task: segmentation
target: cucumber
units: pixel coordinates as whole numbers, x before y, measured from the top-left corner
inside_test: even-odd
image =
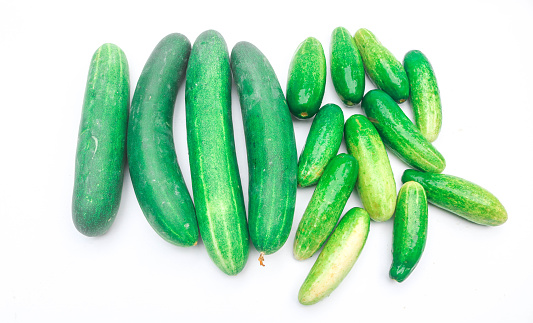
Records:
[[[327,242],[301,287],[298,296],[299,302],[304,305],[311,305],[316,303],[328,296],[333,292],[348,274],[353,267],[359,256],[365,244],[369,232],[370,222],[370,218],[368,214],[364,209],[358,208],[351,208],[343,217]]]
[[[185,93],[187,138],[193,193],[200,233],[208,254],[217,266],[227,275],[236,275],[243,269],[248,257],[249,249],[248,232],[242,188],[235,150],[231,110],[231,87],[232,83],[228,49],[225,41],[218,31],[208,30],[199,35],[192,47],[186,74],[186,88]]]
[[[298,163],[298,182],[299,186],[304,187],[315,185],[321,177],[324,170],[331,159],[336,156],[340,147],[342,141],[344,124],[344,116],[341,108],[335,104],[326,104],[317,113],[313,121]]]
[[[74,224],[78,231],[87,236],[99,236],[107,232],[113,223],[119,208],[123,183],[123,176],[126,157],[125,153],[129,98],[129,73],[127,60],[123,51],[116,45],[107,43],[98,48],[91,60],[86,87],[78,138],[75,166],[75,179],[73,191],[72,210],[72,216]]]
[[[385,145],[389,147],[399,158],[412,167],[429,172],[439,173],[443,171],[446,165],[444,157],[437,150],[420,132],[391,97],[381,90],[371,90],[365,94],[362,103],[362,107],[369,120],[373,123],[381,137]]]
[[[428,221],[428,206],[426,196],[424,189],[419,183],[412,181],[408,181],[403,184],[398,194],[397,206],[394,219],[392,251],[393,259],[389,274],[391,278],[399,282],[403,281],[409,276],[416,266],[424,250],[426,241]]]
[[[506,210],[500,201],[492,194],[478,185],[461,178],[454,176],[442,174],[431,174],[409,169],[405,171],[402,177],[402,182],[415,181],[419,183],[424,187],[427,196],[428,202],[436,206],[451,212],[465,219],[478,224],[490,226],[497,226],[506,222],[508,217]]]
[[[362,201],[364,207],[369,214],[372,220],[381,222],[389,220],[394,213],[396,202],[396,185],[389,159],[382,141],[378,133],[372,124],[365,116],[356,114],[347,119],[345,126],[345,139],[348,151],[352,155],[356,158],[359,163],[359,172],[356,187]]]
[[[362,28],[357,31],[354,37],[355,43],[361,54],[365,69],[369,77],[379,89],[383,90],[393,98],[396,102],[401,103],[407,100],[409,96],[409,82],[405,70],[400,61],[396,59],[390,51],[380,43],[373,33],[366,29]]]
[[[322,245],[326,240],[334,228],[338,221],[356,182],[358,170],[358,162],[353,156],[342,153],[333,158],[327,166],[315,190],[299,224],[296,234],[293,252],[296,259],[301,260],[311,257]]]
[[[247,150],[249,177],[248,227],[251,241],[256,249],[265,254],[272,254],[281,248],[287,240],[291,230],[295,208],[297,179],[297,158],[294,129],[290,113],[282,90],[272,66],[260,50],[252,44],[247,42],[239,42],[233,48],[231,55],[231,66],[235,82],[239,93]]]
[[[416,124],[422,134],[428,141],[432,142],[436,140],[440,132],[442,121],[442,111],[439,90],[434,72],[430,63],[424,54],[417,50],[412,50],[407,53],[404,58],[404,65],[410,84],[410,99],[414,114]]]
[[[321,105],[325,90],[326,78],[326,60],[322,45],[316,38],[309,37],[299,45],[290,63],[286,93],[287,103],[292,114],[296,117],[302,119],[307,119],[313,117],[318,111]]]
[[[159,42],[148,59],[139,78],[132,101],[127,141],[129,170],[134,190],[140,206],[149,224],[164,240],[179,246],[189,246],[196,245],[198,238],[198,227],[193,203],[179,167],[175,150],[172,128],[174,107],[179,86],[184,78],[191,47],[189,40],[181,34],[170,34]]]

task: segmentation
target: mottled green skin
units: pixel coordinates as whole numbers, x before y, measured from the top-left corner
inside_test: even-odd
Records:
[[[359,163],[359,172],[356,185],[357,190],[361,198],[364,207],[370,215],[372,220],[380,222],[389,220],[394,213],[396,202],[396,185],[388,156],[383,143],[378,133],[373,125],[365,116],[356,114],[350,117],[346,122],[345,127],[345,139],[348,152],[356,158]]]
[[[249,249],[248,232],[242,188],[235,150],[231,110],[231,72],[227,46],[222,36],[214,30],[208,30],[199,35],[192,48],[186,75],[186,116],[187,138],[193,193],[200,233],[208,253],[216,265],[226,274],[235,275],[243,269],[248,257]]]
[[[364,97],[362,103],[362,107],[369,120],[372,122],[380,135],[385,145],[389,147],[397,156],[410,166],[429,172],[439,173],[443,171],[446,165],[444,157],[436,149],[420,132],[391,97],[381,90],[370,90]]]
[[[128,64],[124,53],[119,47],[113,44],[104,44],[94,53],[90,65],[86,87],[78,138],[75,166],[75,179],[73,191],[72,214],[74,224],[78,231],[87,236],[99,236],[107,232],[111,226],[117,214],[120,202],[123,183],[123,175],[126,156],[125,152],[129,99],[129,75]]]
[[[336,156],[341,145],[343,134],[344,120],[344,116],[341,108],[335,104],[325,104],[316,115],[313,121],[298,163],[298,186],[305,187],[314,185],[318,182],[330,160]]]
[[[492,194],[478,185],[461,178],[449,175],[425,173],[415,170],[406,170],[402,177],[402,182],[415,181],[419,183],[424,187],[427,197],[429,203],[458,215],[465,219],[478,224],[490,226],[497,226],[506,222],[508,217],[506,210],[499,200]]]
[[[365,83],[365,73],[362,58],[353,38],[347,29],[343,27],[337,27],[333,32],[331,37],[330,54],[330,68],[332,81],[337,94],[345,105],[350,106],[360,103],[364,95]]]
[[[391,278],[399,282],[404,281],[411,273],[417,265],[425,247],[427,233],[428,219],[428,206],[425,192],[423,187],[417,182],[410,181],[403,184],[399,192],[394,220],[392,251],[393,259],[389,274]]]
[[[439,90],[434,72],[430,63],[424,54],[417,50],[412,50],[407,53],[404,58],[404,65],[410,84],[410,101],[414,112],[415,122],[421,133],[428,141],[432,142],[436,140],[440,131],[442,123],[442,111]]]
[[[299,291],[298,298],[299,302],[304,305],[311,305],[316,303],[328,296],[333,292],[348,274],[353,267],[359,256],[365,244],[369,232],[370,222],[370,218],[367,212],[361,208],[352,208],[343,216],[338,225],[326,243],[323,249],[309,273]]]
[[[318,111],[321,105],[325,90],[327,68],[325,56],[323,48],[320,42],[313,37],[309,37],[299,45],[293,57],[289,67],[288,79],[286,95],[287,103],[292,114],[298,118],[305,119],[313,117]]]
[[[322,245],[331,233],[338,221],[356,182],[358,170],[358,162],[353,156],[346,154],[339,154],[330,161],[321,177],[315,190],[299,224],[296,234],[293,252],[296,259],[301,260],[311,257]]]
[[[127,137],[129,170],[134,190],[141,209],[152,228],[165,240],[178,246],[192,246],[198,242],[198,228],[194,206],[179,167],[175,150],[172,128],[174,107],[179,86],[184,78],[191,47],[189,40],[181,34],[170,34],[160,41],[147,61],[139,78],[132,101]]]
[[[281,248],[287,240],[292,227],[296,199],[297,177],[297,156],[294,129],[291,116],[282,90],[272,66],[262,52],[252,44],[247,42],[239,42],[233,48],[231,55],[231,66],[235,82],[239,93],[247,150],[249,177],[248,227],[251,241],[257,250],[266,254],[272,254]]]
[[[365,69],[369,77],[379,89],[383,90],[393,98],[396,102],[401,103],[407,100],[409,96],[409,82],[405,70],[400,61],[396,59],[392,53],[380,43],[373,33],[366,29],[362,28],[357,31],[354,37],[355,42],[361,54]]]

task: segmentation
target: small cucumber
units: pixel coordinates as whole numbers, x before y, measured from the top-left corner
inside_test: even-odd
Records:
[[[358,162],[353,156],[346,154],[339,154],[330,161],[321,177],[315,190],[299,224],[296,234],[293,252],[296,259],[301,260],[311,257],[322,245],[326,240],[334,228],[338,221],[345,206],[350,194],[353,190],[357,178],[358,168]]]
[[[94,53],[90,65],[86,87],[78,138],[75,166],[75,179],[73,191],[72,214],[74,224],[78,231],[87,236],[99,236],[107,232],[113,223],[119,208],[123,183],[123,176],[126,157],[125,153],[129,98],[129,74],[128,63],[124,53],[117,45],[107,43],[103,45]]]
[[[331,159],[336,156],[341,145],[343,134],[344,116],[341,108],[335,104],[325,104],[316,115],[313,121],[298,163],[298,183],[301,187],[305,187],[313,185],[317,183],[325,168]]]
[[[497,226],[506,222],[508,217],[506,210],[499,200],[492,194],[478,185],[461,178],[449,175],[426,173],[409,169],[404,172],[402,178],[402,182],[415,181],[419,183],[424,187],[427,197],[429,203],[458,215],[465,219],[478,224],[490,226]]]
[[[345,139],[348,151],[352,155],[356,158],[359,163],[359,172],[356,187],[362,201],[364,207],[370,215],[372,220],[380,222],[389,220],[394,213],[396,202],[396,185],[388,156],[382,141],[378,133],[372,124],[365,116],[356,114],[347,119],[345,126]]]
[[[428,206],[425,192],[423,187],[417,182],[410,181],[403,184],[398,194],[397,206],[394,219],[392,251],[393,259],[389,274],[391,278],[399,282],[403,281],[409,276],[416,266],[424,250],[426,241],[428,220]]]
[[[406,163],[411,166],[425,171],[439,173],[443,171],[445,167],[445,159],[421,133],[391,97],[381,90],[371,90],[365,94],[362,103],[362,107],[369,120],[373,123],[380,135],[385,145],[389,147],[396,155]]]
[[[298,118],[303,119],[311,118],[318,112],[325,92],[326,76],[326,60],[322,45],[316,38],[309,37],[299,45],[290,63],[286,95],[287,103],[292,114]]]

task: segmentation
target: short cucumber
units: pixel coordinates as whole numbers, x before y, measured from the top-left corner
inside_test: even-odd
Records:
[[[103,45],[94,53],[90,65],[86,87],[78,138],[75,167],[75,179],[73,191],[72,214],[74,224],[78,231],[87,236],[98,236],[107,232],[115,219],[120,203],[126,157],[125,153],[129,98],[129,73],[128,64],[124,53],[117,45],[107,43]]]

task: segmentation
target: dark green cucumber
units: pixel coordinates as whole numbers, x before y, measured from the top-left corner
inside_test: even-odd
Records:
[[[332,82],[336,91],[342,102],[348,106],[352,106],[359,103],[363,98],[365,86],[365,74],[363,62],[361,56],[353,38],[347,29],[342,27],[337,27],[333,32],[331,37],[330,54],[330,66]]]
[[[394,213],[396,202],[396,185],[388,156],[382,141],[378,133],[372,124],[365,116],[356,114],[351,116],[346,122],[345,127],[345,139],[348,151],[352,155],[356,158],[359,163],[359,172],[356,187],[362,201],[364,207],[374,221],[386,221],[391,218]]]
[[[338,221],[356,182],[358,171],[358,162],[353,156],[346,154],[339,154],[330,161],[321,177],[315,190],[299,224],[296,234],[293,252],[296,259],[301,260],[311,257],[322,245],[326,240],[334,228]]]
[[[361,54],[365,69],[369,77],[379,89],[383,90],[393,98],[396,102],[401,103],[407,100],[409,96],[409,82],[405,70],[400,61],[396,59],[390,51],[380,43],[373,33],[366,29],[362,28],[357,31],[354,37],[355,42]]]
[[[186,74],[186,116],[187,138],[193,193],[200,233],[209,255],[217,266],[227,275],[235,275],[243,269],[248,257],[249,249],[248,232],[242,188],[235,150],[231,109],[231,87],[232,83],[229,56],[226,43],[222,36],[214,30],[208,30],[199,35],[192,48]]]
[[[297,158],[294,129],[291,116],[282,90],[272,66],[260,50],[252,44],[247,42],[239,42],[234,47],[231,54],[231,66],[234,78],[239,94],[246,141],[249,173],[249,185],[248,226],[251,240],[256,249],[265,254],[272,254],[281,248],[287,240],[291,230],[295,207],[297,180],[296,176],[297,168]]]
[[[369,120],[373,123],[380,135],[385,145],[389,147],[396,155],[406,163],[411,166],[425,171],[439,173],[443,171],[445,167],[445,159],[435,148],[420,132],[391,97],[381,90],[371,90],[365,94],[362,103],[362,107]]]
[[[78,231],[87,236],[98,236],[107,232],[111,226],[117,214],[120,202],[123,183],[123,176],[126,157],[125,153],[129,98],[129,75],[128,64],[124,53],[119,47],[113,44],[104,44],[94,53],[90,65],[86,87],[78,138],[75,167],[75,179],[73,191],[72,214],[74,224]]]
[[[344,121],[344,116],[341,108],[335,104],[326,104],[317,113],[313,121],[298,163],[298,183],[301,187],[305,187],[313,185],[317,183],[330,160],[337,155],[339,149],[342,141]]]
[[[478,224],[490,226],[497,226],[506,222],[508,217],[506,210],[499,200],[492,194],[478,185],[461,178],[452,175],[426,173],[414,170],[406,170],[402,177],[402,182],[415,181],[419,183],[424,187],[427,197],[429,203],[458,215],[465,219]]]
[[[146,218],[154,230],[165,240],[178,246],[192,246],[198,242],[198,227],[193,203],[179,167],[175,150],[172,128],[174,107],[179,86],[184,78],[191,47],[189,40],[181,34],[170,34],[161,40],[155,48],[146,63],[138,81],[132,102],[128,130],[128,160],[131,179],[137,199]]]
[[[415,123],[424,137],[431,142],[435,141],[440,131],[442,122],[442,113],[440,95],[435,75],[432,66],[424,54],[417,50],[412,50],[407,53],[404,58],[404,65],[410,84],[410,101],[414,111]]]
[[[418,182],[408,181],[402,186],[398,194],[397,205],[394,219],[392,251],[393,259],[389,274],[391,278],[399,282],[404,281],[411,273],[417,265],[425,247],[427,233],[428,217],[428,206],[425,192],[423,187]]]
[[[286,95],[287,103],[292,114],[298,118],[303,119],[311,118],[318,112],[325,92],[326,76],[326,61],[322,45],[316,38],[309,37],[299,45],[290,63]]]

